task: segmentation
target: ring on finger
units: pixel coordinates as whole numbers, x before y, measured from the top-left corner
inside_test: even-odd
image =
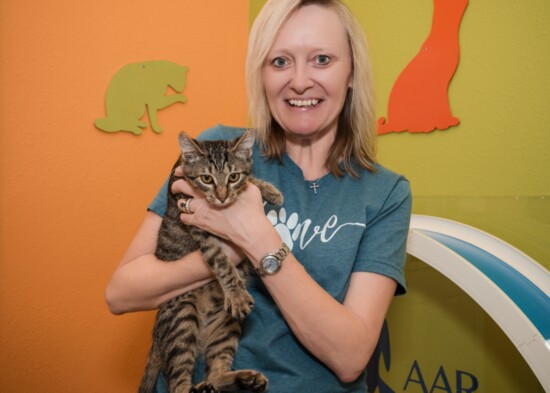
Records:
[[[178,207],[181,213],[190,214],[192,213],[190,209],[190,203],[193,198],[191,197],[184,197],[178,201]]]

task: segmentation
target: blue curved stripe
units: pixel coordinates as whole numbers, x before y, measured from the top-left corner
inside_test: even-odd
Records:
[[[480,271],[496,285],[515,303],[541,334],[547,342],[550,340],[550,298],[537,286],[507,263],[478,247],[466,242],[447,235],[425,230],[417,230],[444,245],[464,258]]]

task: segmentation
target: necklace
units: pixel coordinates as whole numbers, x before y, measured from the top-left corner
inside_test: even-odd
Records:
[[[309,188],[313,189],[313,190],[316,195],[317,191],[317,188],[321,187],[317,184],[321,179],[322,178],[318,178],[318,179],[312,181],[305,179],[309,184],[310,182]]]

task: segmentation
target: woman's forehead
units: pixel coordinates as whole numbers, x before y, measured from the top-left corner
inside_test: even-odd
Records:
[[[272,50],[286,50],[302,48],[315,49],[321,50],[343,48],[347,47],[347,32],[338,14],[332,9],[316,5],[307,5],[296,10],[282,26],[272,46]]]

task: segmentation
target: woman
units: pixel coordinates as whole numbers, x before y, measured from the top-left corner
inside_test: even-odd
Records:
[[[261,371],[269,378],[269,392],[366,392],[365,367],[376,345],[385,316],[394,294],[405,292],[403,270],[411,204],[410,186],[406,180],[375,163],[374,154],[375,140],[369,63],[360,26],[340,0],[269,0],[261,11],[251,31],[246,65],[251,117],[257,131],[257,145],[254,149],[254,176],[268,180],[283,192],[286,201],[280,209],[266,212],[258,189],[250,184],[236,203],[223,210],[208,209],[204,200],[183,180],[174,184],[171,192],[182,192],[193,197],[188,205],[191,212],[180,215],[183,222],[204,228],[226,240],[226,250],[236,264],[245,256],[258,268],[266,255],[276,253],[286,246],[290,250],[275,273],[254,277],[249,281],[249,290],[255,301],[254,311],[245,319],[244,332],[234,363],[235,369],[252,368]],[[159,262],[153,255],[167,193],[166,186],[151,205],[144,222],[112,277],[106,292],[109,307],[114,314],[156,308],[169,299],[212,280],[209,269],[199,253],[193,253],[174,263]],[[200,135],[207,139],[232,138],[241,134],[242,129],[218,126]]]

